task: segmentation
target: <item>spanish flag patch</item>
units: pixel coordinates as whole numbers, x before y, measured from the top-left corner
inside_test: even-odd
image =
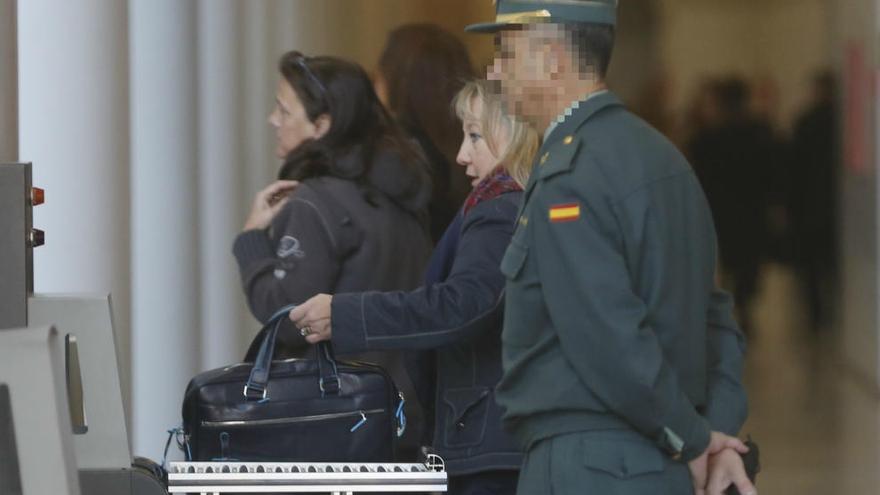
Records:
[[[564,204],[551,206],[549,213],[549,219],[552,223],[569,222],[578,220],[580,216],[580,205],[577,203],[570,203],[568,204]]]

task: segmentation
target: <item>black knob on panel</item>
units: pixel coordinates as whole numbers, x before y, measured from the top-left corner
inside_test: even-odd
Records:
[[[32,229],[29,240],[31,247],[37,247],[41,246],[45,244],[45,232],[39,229]]]

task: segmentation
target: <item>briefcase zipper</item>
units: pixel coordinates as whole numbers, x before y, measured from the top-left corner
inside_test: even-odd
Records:
[[[384,409],[371,409],[340,413],[333,413],[285,418],[281,418],[257,420],[212,421],[201,420],[201,426],[208,428],[231,427],[264,426],[270,426],[339,419],[351,417],[359,417],[363,418],[367,415],[381,414],[387,411]]]

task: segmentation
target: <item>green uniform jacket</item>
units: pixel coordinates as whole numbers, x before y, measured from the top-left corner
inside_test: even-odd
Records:
[[[741,381],[745,343],[733,316],[730,296],[715,288],[716,236],[707,200],[688,162],[665,137],[628,111],[614,95],[607,92],[588,99],[549,135],[542,147],[524,197],[518,227],[501,264],[507,278],[505,319],[502,337],[504,375],[497,389],[497,400],[506,408],[505,423],[526,449],[540,439],[564,433],[600,429],[631,428],[657,442],[658,447],[686,461],[698,456],[708,444],[710,429],[736,435],[747,415],[746,395]]]

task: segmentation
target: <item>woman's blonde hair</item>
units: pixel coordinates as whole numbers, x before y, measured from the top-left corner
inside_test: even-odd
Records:
[[[514,118],[505,112],[500,96],[492,89],[489,82],[484,80],[473,80],[466,83],[456,96],[453,104],[456,114],[462,121],[469,120],[476,121],[480,125],[483,135],[492,154],[500,158],[500,162],[515,181],[524,187],[528,181],[535,155],[540,145],[538,133],[529,125]],[[506,133],[509,139],[507,150],[499,150],[498,137]],[[473,113],[473,103],[476,99],[482,103],[482,115],[478,119]]]

